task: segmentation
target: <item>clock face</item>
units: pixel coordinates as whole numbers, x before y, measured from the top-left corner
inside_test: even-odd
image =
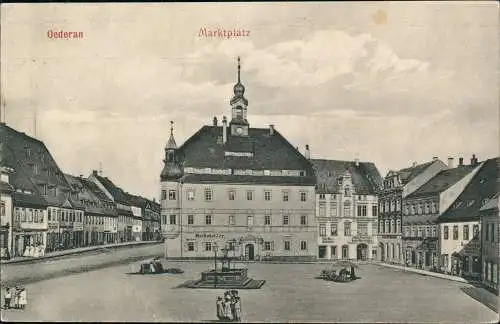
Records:
[[[237,127],[236,130],[236,131],[238,134],[242,134],[243,130],[241,127]]]

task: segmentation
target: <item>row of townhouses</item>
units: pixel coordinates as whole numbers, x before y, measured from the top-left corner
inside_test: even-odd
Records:
[[[238,80],[233,89],[234,94],[229,101],[231,120],[223,116],[221,126],[215,116],[211,125],[202,127],[178,147],[173,134],[173,121],[165,151],[164,167],[160,175],[160,197],[162,232],[168,257],[177,258],[209,258],[222,249],[234,257],[248,259],[343,259],[376,260],[460,275],[479,276],[491,287],[498,289],[499,230],[498,195],[498,158],[480,162],[474,155],[469,164],[465,165],[462,157],[456,167],[451,157],[446,164],[436,157],[429,161],[396,171],[390,171],[383,179],[374,164],[370,162],[311,159],[308,144],[303,153],[287,141],[273,125],[265,128],[251,128],[247,116],[248,103],[240,76],[240,65],[238,59]]]
[[[95,171],[87,178],[63,173],[55,161],[44,143],[1,123],[0,128],[0,161],[1,179],[0,183],[1,205],[1,223],[0,240],[3,257],[34,256],[59,250],[89,246],[141,240],[153,240],[161,238],[160,229],[160,206],[156,201],[129,194]]]

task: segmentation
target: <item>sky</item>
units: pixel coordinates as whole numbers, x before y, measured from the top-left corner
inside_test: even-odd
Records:
[[[431,160],[436,155],[446,163],[448,157],[463,157],[467,163],[473,153],[481,160],[499,155],[499,81],[498,4],[494,2],[463,2],[321,2],[268,3],[56,4],[3,4],[1,12],[1,93],[6,125],[43,140],[63,172],[87,176],[101,165],[103,174],[127,191],[151,198],[159,196],[159,179],[172,119],[177,145],[181,144],[204,125],[210,125],[214,116],[231,115],[229,102],[237,76],[237,57],[241,56],[241,78],[249,101],[248,118],[251,127],[265,128],[271,124],[302,152],[309,143],[312,158],[371,161],[375,163],[381,174]],[[229,39],[199,36],[202,28],[249,31],[248,35]],[[82,39],[56,39],[47,37],[49,31],[83,32]]]

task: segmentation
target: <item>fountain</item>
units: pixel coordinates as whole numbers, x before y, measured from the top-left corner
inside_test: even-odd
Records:
[[[227,255],[230,249],[226,248],[222,249],[223,253],[221,260],[221,267],[217,268],[217,245],[213,244],[215,248],[214,269],[201,272],[201,279],[194,281],[189,281],[180,286],[188,288],[200,288],[223,289],[260,289],[264,284],[266,280],[255,280],[248,277],[248,269],[245,267],[234,267],[234,263],[231,269],[231,262],[232,258]]]

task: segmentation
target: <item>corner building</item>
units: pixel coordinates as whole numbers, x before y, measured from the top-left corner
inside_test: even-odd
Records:
[[[240,81],[240,67],[238,58],[238,81],[234,87],[234,97],[230,100],[231,110],[231,122],[224,116],[220,127],[215,117],[211,126],[204,126],[177,148],[173,134],[173,126],[165,151],[165,165],[161,175],[161,221],[162,233],[165,238],[165,250],[168,258],[210,258],[223,249],[229,249],[229,255],[246,260],[281,259],[287,258],[302,259],[315,259],[317,251],[315,215],[315,188],[316,180],[311,163],[271,125],[267,128],[251,128],[247,119],[248,100],[244,96],[245,88]]]

